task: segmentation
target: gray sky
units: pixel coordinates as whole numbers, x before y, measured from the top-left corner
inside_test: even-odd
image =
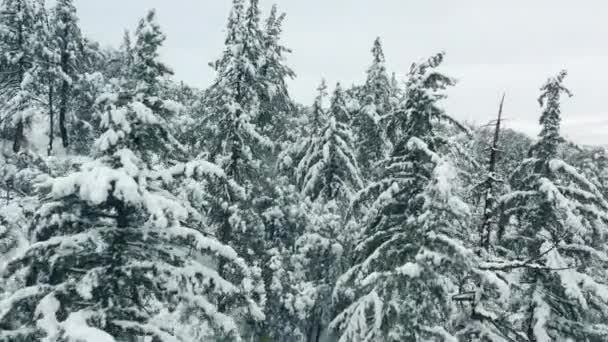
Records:
[[[539,111],[537,102],[538,90],[546,78],[565,67],[569,72],[567,84],[574,94],[573,98],[563,100],[564,134],[580,144],[608,144],[608,112],[603,100],[608,94],[608,2],[603,0],[506,0],[431,0],[421,1],[397,0],[260,0],[265,13],[275,1],[287,15],[283,42],[294,51],[287,61],[299,76],[289,85],[293,98],[304,103],[310,103],[320,79],[324,76],[331,84],[340,81],[347,85],[363,80],[371,59],[370,49],[374,38],[379,35],[383,42],[389,69],[403,76],[412,62],[442,50],[447,53],[444,70],[460,81],[450,92],[445,106],[449,113],[459,119],[483,124],[495,117],[499,98],[503,91],[507,93],[505,112],[509,126],[536,135]],[[83,29],[88,36],[106,44],[119,44],[125,28],[132,29],[149,8],[156,8],[164,31],[168,36],[163,53],[164,60],[174,68],[177,78],[200,87],[207,86],[215,76],[207,64],[221,55],[226,19],[231,2],[227,0],[76,0]]]

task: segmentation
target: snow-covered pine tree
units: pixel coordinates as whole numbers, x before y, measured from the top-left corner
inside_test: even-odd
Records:
[[[376,38],[372,50],[373,60],[372,64],[367,71],[367,78],[360,95],[362,108],[355,116],[353,120],[353,125],[355,129],[357,138],[357,151],[359,163],[368,175],[372,165],[385,158],[387,151],[387,141],[382,122],[385,116],[389,114],[391,110],[392,85],[385,64],[385,58],[380,38]]]
[[[474,255],[464,242],[469,232],[467,227],[468,207],[456,194],[457,170],[441,152],[448,141],[439,132],[436,124],[447,116],[437,102],[444,97],[443,91],[455,82],[434,69],[443,61],[443,54],[438,54],[423,62],[412,65],[406,87],[406,96],[400,110],[408,116],[398,121],[400,133],[391,155],[382,164],[384,172],[379,179],[361,192],[354,204],[372,199],[363,221],[365,225],[361,240],[353,251],[354,265],[339,278],[334,295],[341,310],[330,326],[338,333],[339,342],[388,341],[441,341],[456,340],[458,311],[452,296],[459,293],[460,287],[467,278],[473,276]]]
[[[277,6],[273,5],[270,13],[266,21],[263,36],[264,61],[260,70],[260,76],[263,81],[264,86],[264,90],[260,95],[260,113],[257,120],[258,127],[270,137],[281,141],[285,141],[289,132],[287,132],[290,122],[293,118],[295,107],[290,97],[286,82],[296,76],[293,70],[287,66],[285,62],[287,54],[291,53],[291,50],[282,45],[280,41],[285,13],[278,13]]]
[[[500,245],[506,253],[507,261],[489,265],[491,269],[515,272],[519,278],[510,324],[530,341],[599,341],[608,339],[607,317],[608,301],[606,239],[608,219],[608,205],[597,188],[573,167],[558,157],[558,149],[564,140],[560,134],[561,113],[560,102],[562,95],[570,95],[569,90],[562,84],[567,72],[561,71],[558,75],[549,79],[542,87],[539,100],[542,110],[540,121],[542,127],[538,142],[531,148],[531,157],[523,161],[510,180],[512,191],[500,198],[499,202],[502,207]]]
[[[166,107],[164,102],[159,98],[162,94],[163,78],[173,74],[172,69],[160,60],[160,49],[166,38],[157,21],[156,10],[150,10],[145,17],[140,20],[135,32],[135,40],[133,46],[127,48],[133,59],[130,63],[130,78],[136,82],[135,88],[141,101],[154,110],[165,115]]]
[[[309,132],[311,136],[317,134],[323,128],[327,121],[327,111],[324,106],[324,102],[328,95],[327,88],[327,84],[324,78],[317,89],[317,96],[315,97],[313,105],[311,109],[308,121]]]
[[[413,64],[409,72],[405,92],[405,96],[398,105],[394,106],[393,110],[387,119],[387,134],[392,144],[395,145],[403,140],[401,136],[407,136],[407,129],[415,129],[419,131],[425,131],[423,125],[428,125],[427,121],[418,121],[415,117],[410,120],[411,112],[413,108],[424,108],[428,103],[433,101],[436,94],[436,89],[432,86],[439,84],[454,85],[454,80],[435,70],[443,62],[444,54],[441,53],[429,59],[426,63],[418,64]],[[453,124],[461,126],[458,122],[452,119],[436,106],[429,106],[424,109],[433,111],[424,115],[436,117]]]
[[[296,277],[299,273],[295,271],[292,259],[297,239],[301,236],[309,222],[310,208],[309,204],[294,185],[290,184],[289,176],[277,176],[275,180],[275,185],[268,196],[272,198],[271,205],[262,212],[265,228],[265,243],[267,247],[263,261],[266,265],[265,279],[267,295],[265,311],[266,317],[264,324],[264,336],[270,341],[298,341],[298,337],[302,336],[301,329],[301,321],[297,312],[293,308],[293,302],[298,293],[293,286],[302,280]]]
[[[338,277],[347,267],[344,253],[349,250],[352,240],[352,232],[348,231],[344,216],[344,209],[346,205],[338,199],[326,200],[306,201],[307,215],[305,229],[295,242],[294,249],[290,259],[292,270],[290,299],[286,304],[290,311],[296,315],[298,332],[301,336],[298,341],[316,342],[322,340],[322,336],[326,335],[328,325],[333,317],[332,293]]]
[[[328,114],[325,106],[325,102],[328,95],[326,81],[323,79],[317,89],[317,95],[314,100],[313,105],[309,108],[305,108],[301,118],[301,125],[295,135],[296,140],[279,153],[277,166],[278,172],[284,172],[290,179],[290,183],[298,184],[297,178],[298,176],[294,169],[295,165],[301,161],[310,146],[324,127],[328,121]]]
[[[33,107],[32,100],[35,82],[41,61],[37,57],[37,52],[40,42],[45,40],[38,35],[46,33],[44,0],[3,0],[0,6],[0,49],[1,53],[0,58],[0,106],[2,113],[0,117],[1,131],[4,138],[11,138],[13,142],[13,151],[18,152],[25,141],[25,129]]]
[[[36,178],[47,171],[46,164],[43,159],[28,151],[23,151],[17,154],[9,155],[0,155],[0,274],[12,256],[22,248],[27,245],[26,230],[39,203],[33,187]],[[2,280],[0,280],[0,299],[5,293]]]
[[[50,17],[46,9],[37,12],[37,22],[41,23],[37,26],[36,41],[34,45],[34,53],[32,60],[36,61],[37,66],[31,69],[34,81],[28,89],[31,95],[35,96],[41,112],[45,112],[49,119],[48,133],[49,141],[47,148],[47,155],[51,156],[53,147],[54,137],[56,98],[56,83],[58,78],[61,77],[57,63],[59,58],[54,49],[55,44],[51,27]],[[35,113],[32,114],[28,121],[37,119]]]
[[[348,201],[363,185],[353,146],[354,138],[350,128],[350,115],[346,107],[345,96],[340,84],[338,83],[333,93],[329,110],[323,128],[313,134],[296,168],[296,179],[300,186],[302,192],[313,200],[322,199],[326,201],[337,199]],[[320,106],[317,110],[321,111]]]
[[[338,83],[331,99],[329,110],[325,110],[323,104],[326,88],[323,81],[319,89],[319,93],[312,108],[309,137],[303,137],[302,148],[295,155],[296,161],[293,171],[302,193],[310,199],[303,234],[296,239],[290,262],[292,269],[290,287],[292,299],[286,303],[291,312],[296,313],[298,330],[301,341],[318,341],[331,318],[331,293],[337,277],[343,270],[343,251],[347,235],[344,230],[344,214],[351,198],[363,185],[353,146],[353,135],[349,128],[350,114],[346,106],[346,100],[344,92]]]
[[[57,60],[53,61],[56,66],[56,83],[51,86],[57,88],[56,93],[58,113],[58,124],[63,147],[67,148],[69,144],[69,137],[68,128],[70,124],[68,117],[75,86],[83,71],[83,65],[85,62],[85,41],[78,24],[78,18],[76,8],[73,0],[58,0],[53,8],[50,23],[50,38],[51,42],[50,47],[51,52]],[[53,148],[50,144],[49,148]]]
[[[268,187],[270,183],[267,178],[273,166],[268,161],[268,156],[274,145],[257,124],[261,109],[260,95],[264,88],[263,80],[260,74],[261,67],[264,60],[263,35],[259,27],[259,12],[257,0],[251,0],[246,8],[244,0],[234,0],[228,23],[224,52],[219,60],[212,64],[217,73],[216,79],[205,95],[205,110],[197,125],[204,128],[199,138],[208,151],[209,155],[242,190],[240,193],[234,193],[228,189],[217,193],[217,200],[211,208],[210,224],[216,229],[220,241],[229,245],[239,252],[245,259],[262,267],[261,274],[267,286],[271,279],[269,265],[263,261],[267,259],[266,250],[272,248],[266,245],[264,223],[262,212],[269,206]],[[228,265],[220,263],[217,271],[222,275]],[[263,327],[249,327],[253,334],[258,334]]]
[[[210,113],[204,119],[203,124],[213,127],[210,138],[211,142],[210,151],[211,157],[216,160],[238,184],[257,183],[261,180],[259,176],[263,167],[261,160],[261,152],[270,148],[273,144],[266,136],[261,133],[255,121],[260,116],[260,105],[259,90],[261,86],[259,73],[260,65],[260,59],[263,54],[261,36],[259,31],[252,22],[258,22],[254,14],[259,14],[256,0],[252,1],[251,8],[245,10],[245,0],[234,0],[228,24],[228,29],[223,56],[214,65],[218,75],[214,83],[206,94],[210,103]]]
[[[145,337],[157,341],[227,340],[240,341],[242,332],[239,325],[245,319],[261,319],[264,314],[250,295],[253,290],[250,269],[234,250],[215,239],[191,206],[166,191],[165,180],[180,174],[221,173],[221,169],[195,165],[173,167],[165,172],[158,171],[146,160],[152,140],[165,140],[161,117],[132,95],[127,87],[127,92],[120,89],[99,98],[101,127],[105,131],[96,141],[95,159],[69,175],[44,181],[39,187],[46,195],[30,233],[33,244],[9,263],[6,274],[15,284],[12,293],[0,303],[0,339],[4,341],[60,340],[115,341],[138,341]],[[233,266],[222,276],[214,269],[214,259]],[[221,300],[223,308],[219,309],[217,303]]]
[[[603,147],[594,147],[584,150],[574,156],[574,165],[579,167],[581,171],[585,176],[590,181],[602,192],[604,198],[608,200],[608,151]]]
[[[135,42],[130,49],[132,61],[129,65],[127,78],[123,81],[130,89],[135,99],[143,104],[148,108],[161,116],[168,123],[164,128],[165,132],[161,134],[167,139],[163,141],[149,141],[158,145],[155,149],[162,154],[150,156],[148,158],[175,159],[185,159],[185,150],[170,131],[169,119],[181,109],[181,104],[166,98],[163,80],[172,73],[172,69],[160,60],[160,48],[166,38],[158,23],[155,10],[151,10],[139,22],[134,37]]]

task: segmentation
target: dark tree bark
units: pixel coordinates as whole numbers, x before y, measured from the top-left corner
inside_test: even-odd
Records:
[[[499,151],[498,147],[499,143],[501,124],[503,107],[505,96],[504,93],[500,102],[498,115],[495,126],[495,130],[490,153],[488,168],[488,176],[485,185],[485,202],[482,225],[480,228],[480,238],[481,246],[487,250],[489,249],[491,236],[493,209],[495,205],[494,190],[494,186],[497,181],[496,172],[496,168],[497,156]]]
[[[52,84],[49,84],[49,90],[48,97],[49,105],[48,103],[49,109],[49,142],[47,150],[47,155],[50,156],[52,155],[53,146],[54,134],[54,121],[53,100],[54,90]]]
[[[20,117],[16,125],[15,129],[13,145],[13,151],[16,153],[20,151],[22,143],[24,139],[24,124],[23,119],[24,118]],[[25,67],[24,58],[22,55],[19,60],[19,86],[20,88],[23,81],[25,71]],[[23,28],[20,24],[17,35],[18,45],[21,49],[24,43],[23,34]],[[18,3],[18,11],[21,12],[21,3]],[[19,106],[19,112],[21,112],[21,106]]]
[[[61,99],[59,111],[59,124],[60,132],[62,140],[63,147],[66,148],[69,146],[68,134],[66,124],[66,116],[68,104],[69,96],[69,84],[65,81],[63,81],[61,92]]]
[[[21,148],[21,144],[24,139],[23,133],[24,129],[24,124],[22,119],[19,119],[18,123],[16,124],[14,137],[13,146],[13,150],[15,153],[19,152]]]
[[[70,85],[67,80],[63,80],[60,91],[59,125],[60,133],[62,141],[63,147],[66,148],[69,146],[69,142],[67,129],[66,124],[66,116],[68,108],[70,93]],[[68,29],[68,25],[65,25],[63,42],[61,58],[61,69],[65,74],[69,75],[69,69],[70,67],[69,62],[70,55],[66,52],[68,47],[67,42],[69,33]]]

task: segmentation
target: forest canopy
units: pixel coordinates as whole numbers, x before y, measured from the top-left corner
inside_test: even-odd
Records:
[[[287,83],[297,75],[287,62],[291,51],[281,40],[285,15],[275,6],[262,14],[257,0],[234,0],[226,25],[224,47],[210,64],[216,75],[211,85],[203,90],[177,80],[159,52],[167,38],[154,10],[144,13],[132,32],[126,31],[120,46],[105,49],[82,33],[74,0],[56,0],[51,7],[42,0],[0,0],[0,342],[160,342],[229,341],[343,342],[412,341],[596,342],[608,340],[608,155],[603,147],[579,146],[561,136],[562,102],[573,101],[564,69],[539,86],[537,114],[541,134],[534,138],[505,127],[503,108],[509,105],[509,94],[497,100],[497,118],[483,127],[460,122],[442,106],[457,81],[440,68],[450,56],[442,51],[413,62],[408,70],[388,70],[380,37],[371,43],[368,67],[362,84],[329,84],[320,79],[313,103],[299,103],[291,98]]]

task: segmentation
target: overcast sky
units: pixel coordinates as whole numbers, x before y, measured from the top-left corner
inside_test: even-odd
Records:
[[[460,81],[450,92],[445,106],[448,112],[459,119],[483,124],[495,117],[501,92],[506,92],[505,113],[510,127],[536,135],[539,110],[536,100],[539,88],[547,77],[564,68],[569,71],[567,85],[575,96],[563,101],[564,135],[579,143],[590,144],[608,144],[608,111],[604,100],[608,93],[608,0],[507,0],[432,0],[420,1],[398,0],[261,0],[264,13],[275,1],[287,15],[283,42],[294,51],[287,61],[299,77],[289,84],[293,98],[304,103],[310,103],[320,79],[324,76],[331,84],[340,81],[347,85],[361,82],[371,61],[370,49],[375,36],[381,36],[389,69],[403,76],[412,62],[442,50],[447,53],[444,70]],[[162,56],[175,70],[177,78],[195,86],[206,87],[215,75],[206,64],[220,56],[225,32],[225,23],[232,1],[223,0],[76,0],[83,29],[88,36],[105,44],[119,45],[124,28],[132,29],[149,8],[156,8],[162,28],[168,37]]]

